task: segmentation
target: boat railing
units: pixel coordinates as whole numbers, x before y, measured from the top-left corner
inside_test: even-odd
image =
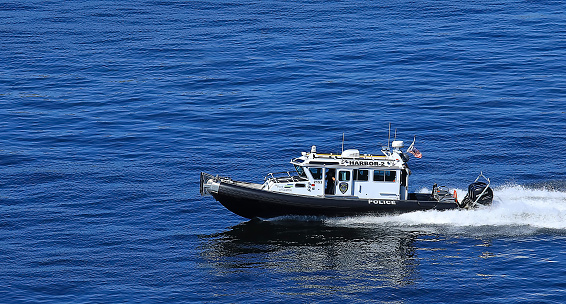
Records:
[[[292,182],[301,181],[305,179],[303,179],[297,175],[291,174],[295,172],[287,171],[282,171],[284,172],[280,172],[268,173],[264,180],[268,181],[281,182]]]

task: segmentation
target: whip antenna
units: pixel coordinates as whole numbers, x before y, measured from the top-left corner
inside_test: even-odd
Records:
[[[391,123],[389,123],[388,136],[388,150],[390,150],[390,135],[391,127]]]

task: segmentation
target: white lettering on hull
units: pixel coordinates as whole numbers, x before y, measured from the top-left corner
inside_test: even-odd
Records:
[[[380,200],[370,199],[369,201],[368,199],[368,204],[381,205],[396,205],[396,201],[388,200]]]

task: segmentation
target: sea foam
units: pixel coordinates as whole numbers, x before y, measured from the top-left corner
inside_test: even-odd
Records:
[[[325,223],[330,225],[347,226],[387,225],[392,226],[418,226],[437,225],[457,227],[502,226],[517,226],[537,228],[560,229],[566,229],[566,192],[544,188],[534,189],[518,185],[507,185],[494,188],[494,201],[492,205],[474,210],[422,211],[412,212],[398,215],[376,216],[363,216],[325,219]],[[464,198],[466,190],[456,189],[459,198]],[[422,188],[423,192],[428,190]]]

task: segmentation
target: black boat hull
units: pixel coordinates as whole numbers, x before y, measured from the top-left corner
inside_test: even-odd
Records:
[[[246,218],[270,218],[289,215],[312,216],[344,216],[370,214],[395,214],[427,210],[436,210],[459,209],[458,205],[453,202],[440,202],[436,200],[429,194],[411,193],[408,200],[384,200],[362,199],[351,197],[313,197],[272,192],[266,191],[228,182],[220,182],[217,192],[210,193],[213,197],[229,210],[236,214]]]

